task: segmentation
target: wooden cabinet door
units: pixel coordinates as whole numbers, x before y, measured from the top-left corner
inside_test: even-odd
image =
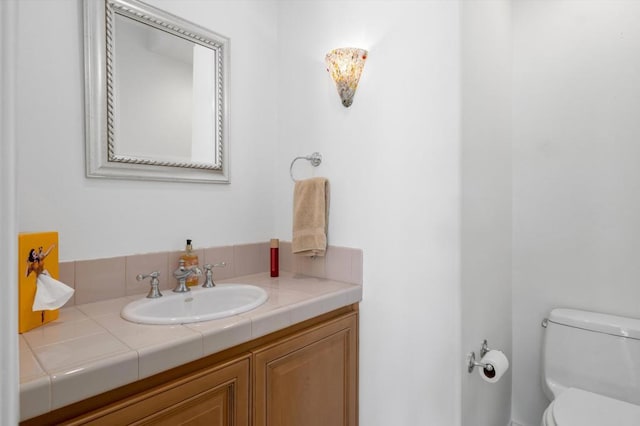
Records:
[[[148,416],[141,420],[132,423],[132,425],[147,425],[168,426],[187,425],[194,426],[198,425],[207,426],[230,426],[238,424],[233,414],[235,385],[233,382],[219,384],[192,397],[164,409],[158,410],[155,414]]]
[[[68,423],[72,425],[167,425],[245,426],[249,426],[249,385],[250,357],[245,357],[194,373],[185,377],[127,399]]]
[[[347,316],[321,325],[279,342],[254,351],[254,426],[357,426],[357,317],[355,313]]]

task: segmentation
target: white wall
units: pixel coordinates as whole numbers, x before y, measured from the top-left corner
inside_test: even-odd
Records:
[[[482,340],[487,339],[490,347],[501,350],[511,359],[511,140],[511,9],[509,0],[462,1],[461,15],[462,53],[461,189],[461,308],[463,357],[473,350],[478,358]],[[472,374],[464,373],[462,377],[462,426],[506,426],[510,419],[511,385],[511,370],[507,372],[497,384],[489,384],[480,379],[477,368]]]
[[[640,317],[639,257],[640,241],[640,78],[640,1],[525,1],[513,2],[514,54],[514,89],[513,198],[514,244],[513,303],[514,332],[513,419],[526,426],[537,426],[546,403],[540,387],[541,321],[552,307],[565,306]]]
[[[273,1],[202,1],[154,0],[150,3],[231,38],[230,117],[231,185],[144,182],[86,179],[84,173],[84,103],[82,2],[78,0],[23,0],[19,2],[17,85],[18,194],[19,231],[59,230],[61,260],[78,260],[175,249],[182,249],[185,238],[192,238],[196,247],[263,241],[273,236],[274,163],[276,158],[277,116],[275,105],[277,94],[277,10]]]
[[[275,214],[279,238],[291,238],[292,185],[288,168],[293,157],[319,151],[325,156],[322,165],[313,170],[308,164],[298,164],[295,173],[300,179],[314,174],[327,176],[331,181],[330,244],[360,247],[364,250],[364,294],[361,306],[360,362],[360,423],[367,426],[386,425],[459,425],[460,362],[459,261],[460,178],[459,131],[460,110],[459,93],[459,3],[454,1],[335,2],[331,1],[298,2],[288,1],[279,3],[279,140],[275,174],[277,193]],[[370,49],[367,61],[352,107],[344,109],[324,64],[324,56],[331,48],[353,46]]]

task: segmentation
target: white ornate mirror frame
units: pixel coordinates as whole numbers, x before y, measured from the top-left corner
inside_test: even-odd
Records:
[[[88,177],[102,178],[223,183],[229,183],[228,108],[227,104],[228,90],[229,39],[176,16],[135,0],[85,0],[85,90],[86,132],[86,173]],[[118,152],[116,109],[118,102],[114,83],[117,79],[114,66],[115,46],[114,28],[117,15],[132,19],[149,27],[188,41],[194,45],[202,46],[214,52],[215,62],[214,67],[214,112],[212,133],[215,139],[213,161],[189,161],[155,158],[153,154],[133,155]]]

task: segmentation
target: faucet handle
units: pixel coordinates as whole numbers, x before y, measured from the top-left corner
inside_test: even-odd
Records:
[[[160,275],[159,271],[154,271],[148,274],[139,274],[136,276],[136,280],[139,281],[141,281],[145,279],[150,277],[153,279],[157,279]]]
[[[177,269],[173,271],[173,274],[176,279],[181,279],[185,272],[189,270],[189,268],[185,267],[185,263],[184,259],[179,259],[179,265]]]
[[[204,267],[205,271],[209,271],[213,269],[215,267],[226,267],[227,263],[224,261],[222,262],[221,262],[213,264],[205,264]]]
[[[151,278],[150,284],[151,286],[149,293],[146,297],[149,298],[156,298],[163,297],[159,289],[159,278],[160,274],[158,271],[154,271],[148,274],[139,274],[135,277],[137,281],[141,281],[147,278]]]
[[[207,288],[211,288],[215,286],[213,279],[212,275],[213,277],[212,269],[215,267],[224,267],[228,264],[225,261],[214,264],[205,264],[204,266],[206,279],[202,286],[202,287]]]

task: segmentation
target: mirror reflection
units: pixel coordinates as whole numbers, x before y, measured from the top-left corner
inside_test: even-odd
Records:
[[[116,13],[114,21],[114,54],[115,134],[114,149],[117,156],[135,157],[158,161],[203,163],[213,165],[217,163],[215,144],[215,120],[216,115],[215,88],[215,51]]]

